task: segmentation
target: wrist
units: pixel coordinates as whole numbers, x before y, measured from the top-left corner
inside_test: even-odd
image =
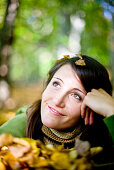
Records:
[[[104,116],[107,117],[114,115],[114,106],[111,106],[108,111],[108,113]]]

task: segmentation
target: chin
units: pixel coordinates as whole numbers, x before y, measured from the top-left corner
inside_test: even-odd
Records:
[[[54,126],[47,123],[44,124],[43,122],[43,124],[47,127],[52,129],[56,129],[56,130],[58,129]]]
[[[43,125],[47,126],[49,128],[55,129],[55,125],[51,122],[48,122],[44,120],[42,120]]]

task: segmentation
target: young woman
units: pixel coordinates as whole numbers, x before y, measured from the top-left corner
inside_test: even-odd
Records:
[[[42,99],[36,102],[29,106],[25,107],[17,112],[17,114],[14,118],[10,120],[0,127],[0,133],[10,133],[14,136],[20,137],[24,137],[26,136],[35,139],[39,139],[46,144],[50,143],[54,145],[64,144],[64,146],[69,148],[74,147],[75,139],[80,138],[81,140],[85,140],[90,141],[91,147],[98,146],[102,146],[106,151],[111,149],[113,144],[114,138],[114,131],[112,127],[114,122],[114,100],[111,95],[112,95],[112,88],[108,73],[104,66],[102,65],[94,59],[85,55],[76,55],[75,57],[69,58],[69,56],[66,56],[55,64],[50,71],[46,87],[42,95]]]

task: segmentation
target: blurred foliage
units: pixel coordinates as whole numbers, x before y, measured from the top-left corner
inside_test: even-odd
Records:
[[[101,8],[100,3],[99,5],[97,4],[92,5],[90,2],[86,7],[85,10],[86,15],[85,20],[86,24],[85,29],[82,36],[82,51],[86,52],[87,54],[91,56],[92,55],[98,60],[106,66],[109,64],[109,46],[108,41],[110,30],[110,25],[109,21],[104,18],[102,9]]]
[[[110,30],[110,21],[105,18],[104,19],[103,10],[100,3],[95,0],[52,0],[19,0],[19,8],[14,27],[14,39],[13,44],[11,48],[10,67],[10,78],[13,83],[19,83],[24,82],[26,83],[35,81],[45,76],[48,70],[52,65],[57,58],[57,51],[60,46],[64,46],[68,49],[69,35],[72,27],[70,19],[71,15],[76,15],[85,21],[85,27],[83,32],[81,35],[81,53],[89,55],[97,59],[101,62],[106,66],[110,65],[109,64],[109,49],[108,38]],[[0,0],[0,29],[3,24],[3,20],[5,13],[7,2],[6,0]]]
[[[113,167],[109,164],[97,164],[94,160],[94,156],[98,156],[99,159],[99,155],[101,151],[102,152],[103,148],[99,146],[97,147],[92,147],[94,148],[87,147],[87,143],[89,146],[89,142],[79,140],[75,142],[79,144],[78,149],[74,148],[70,149],[65,149],[63,145],[54,146],[50,144],[43,144],[40,140],[36,140],[28,138],[23,138],[13,137],[12,135],[8,134],[3,134],[1,135],[0,136],[0,159],[0,169],[3,170],[9,169],[14,170],[24,169],[29,170],[29,169],[38,170],[64,170],[89,170],[102,168],[109,167]],[[86,150],[86,152],[82,151],[84,153],[77,152],[80,150]],[[83,147],[85,149],[82,149],[82,145]]]

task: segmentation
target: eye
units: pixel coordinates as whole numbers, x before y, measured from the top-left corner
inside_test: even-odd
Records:
[[[52,83],[54,87],[60,87],[60,83],[56,81],[55,81]]]
[[[73,96],[75,99],[82,100],[82,98],[78,93],[74,93]]]

